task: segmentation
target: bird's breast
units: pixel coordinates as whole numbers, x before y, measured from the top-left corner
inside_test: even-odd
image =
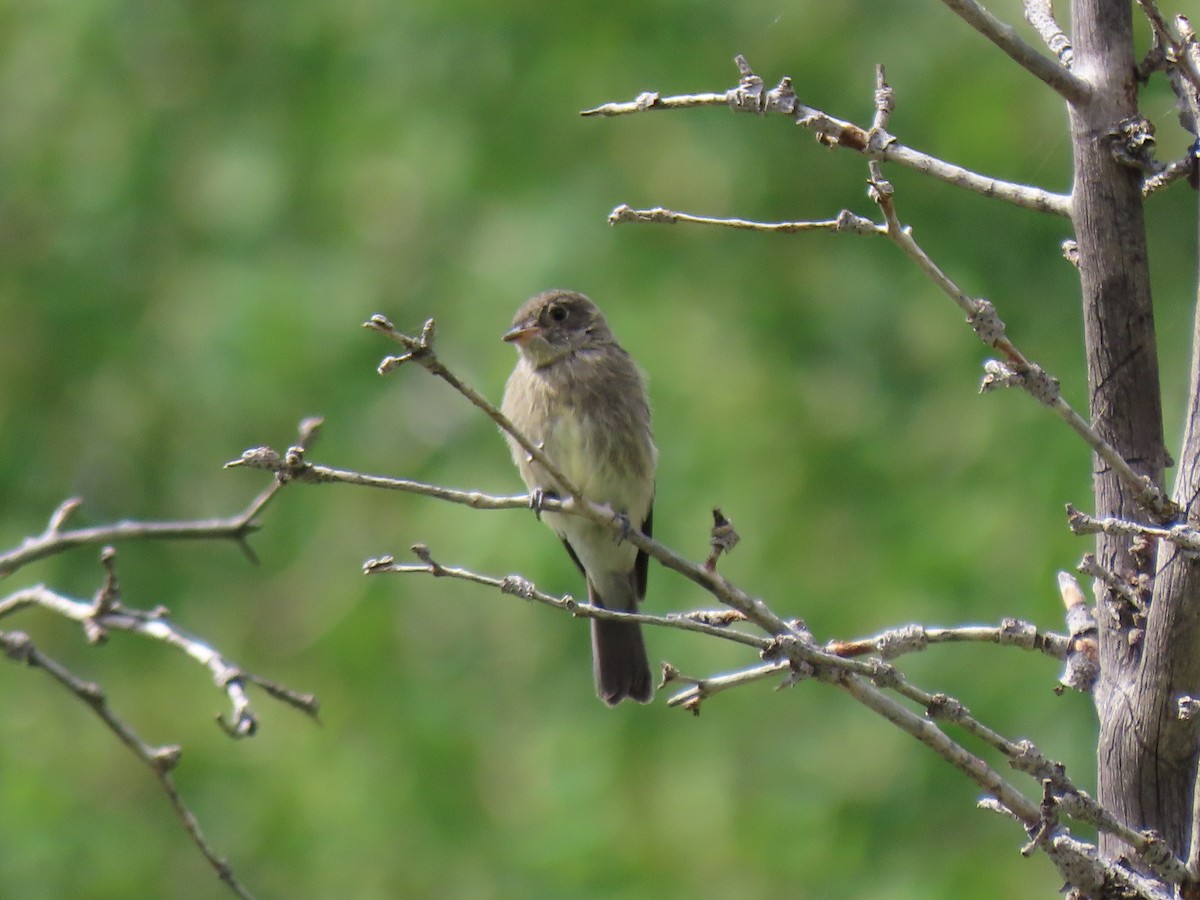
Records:
[[[652,501],[656,452],[650,434],[641,381],[627,383],[600,378],[581,380],[593,388],[582,391],[579,378],[566,378],[556,369],[533,369],[522,361],[509,383],[502,408],[518,428],[545,452],[573,485],[594,502],[607,503],[639,520],[645,516]],[[516,461],[526,484],[559,491],[559,486],[511,440]]]

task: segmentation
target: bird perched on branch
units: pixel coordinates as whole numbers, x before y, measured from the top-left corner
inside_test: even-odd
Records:
[[[586,499],[608,505],[628,519],[629,526],[651,535],[657,449],[653,443],[647,390],[642,372],[614,337],[599,309],[582,293],[554,289],[531,298],[517,312],[503,339],[516,345],[520,358],[506,385],[501,411]],[[610,529],[581,516],[547,512],[542,516],[563,542],[572,559],[586,577],[590,604],[608,609],[634,612],[645,595],[648,557]],[[591,620],[594,680],[599,697],[612,706],[627,698],[648,703],[654,692],[641,628],[637,623]],[[566,490],[510,435],[505,435],[521,477],[534,496],[566,496]]]

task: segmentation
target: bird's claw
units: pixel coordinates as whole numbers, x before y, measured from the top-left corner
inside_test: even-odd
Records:
[[[559,495],[553,491],[546,490],[539,487],[531,490],[529,505],[534,512],[536,517],[540,520],[547,500],[560,500]]]
[[[614,522],[620,527],[614,538],[614,543],[621,543],[627,541],[633,531],[633,527],[630,519],[627,513],[620,511],[614,512]]]

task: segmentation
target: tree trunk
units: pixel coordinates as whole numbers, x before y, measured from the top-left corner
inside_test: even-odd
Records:
[[[1075,73],[1091,86],[1090,96],[1070,108],[1075,176],[1072,217],[1078,243],[1092,421],[1102,435],[1140,472],[1160,484],[1167,459],[1162,433],[1161,402],[1139,172],[1116,161],[1110,134],[1121,120],[1138,115],[1132,37],[1132,4],[1127,0],[1073,0]],[[1102,566],[1137,588],[1149,607],[1143,626],[1142,611],[1108,590],[1097,605],[1102,673],[1095,697],[1099,717],[1098,772],[1099,800],[1130,827],[1158,829],[1178,855],[1186,854],[1191,827],[1191,798],[1196,758],[1195,727],[1174,715],[1179,693],[1195,693],[1200,673],[1200,624],[1195,599],[1200,593],[1200,566],[1161,546],[1156,579],[1154,553],[1134,554],[1128,538],[1100,535],[1096,551]],[[1095,459],[1094,489],[1097,514],[1147,521],[1147,512],[1136,503],[1133,490]],[[1176,499],[1186,505],[1193,501],[1198,470],[1195,373],[1192,407]],[[1123,845],[1102,836],[1102,849],[1109,855],[1119,855]]]

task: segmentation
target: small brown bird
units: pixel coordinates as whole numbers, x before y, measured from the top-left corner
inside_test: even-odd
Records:
[[[519,360],[506,385],[502,409],[518,430],[530,439],[590,501],[607,504],[627,517],[631,526],[650,536],[657,451],[652,439],[649,404],[643,374],[613,336],[598,308],[584,294],[554,289],[533,297],[520,308],[503,339],[518,346]],[[562,540],[570,556],[586,578],[590,603],[612,610],[635,611],[646,591],[648,556],[605,527],[578,516],[546,512],[543,518]],[[611,706],[626,698],[648,703],[654,692],[641,627],[634,623],[593,620],[591,626],[594,677],[598,695]],[[506,435],[519,472],[528,489],[561,496],[564,492],[511,436]]]

